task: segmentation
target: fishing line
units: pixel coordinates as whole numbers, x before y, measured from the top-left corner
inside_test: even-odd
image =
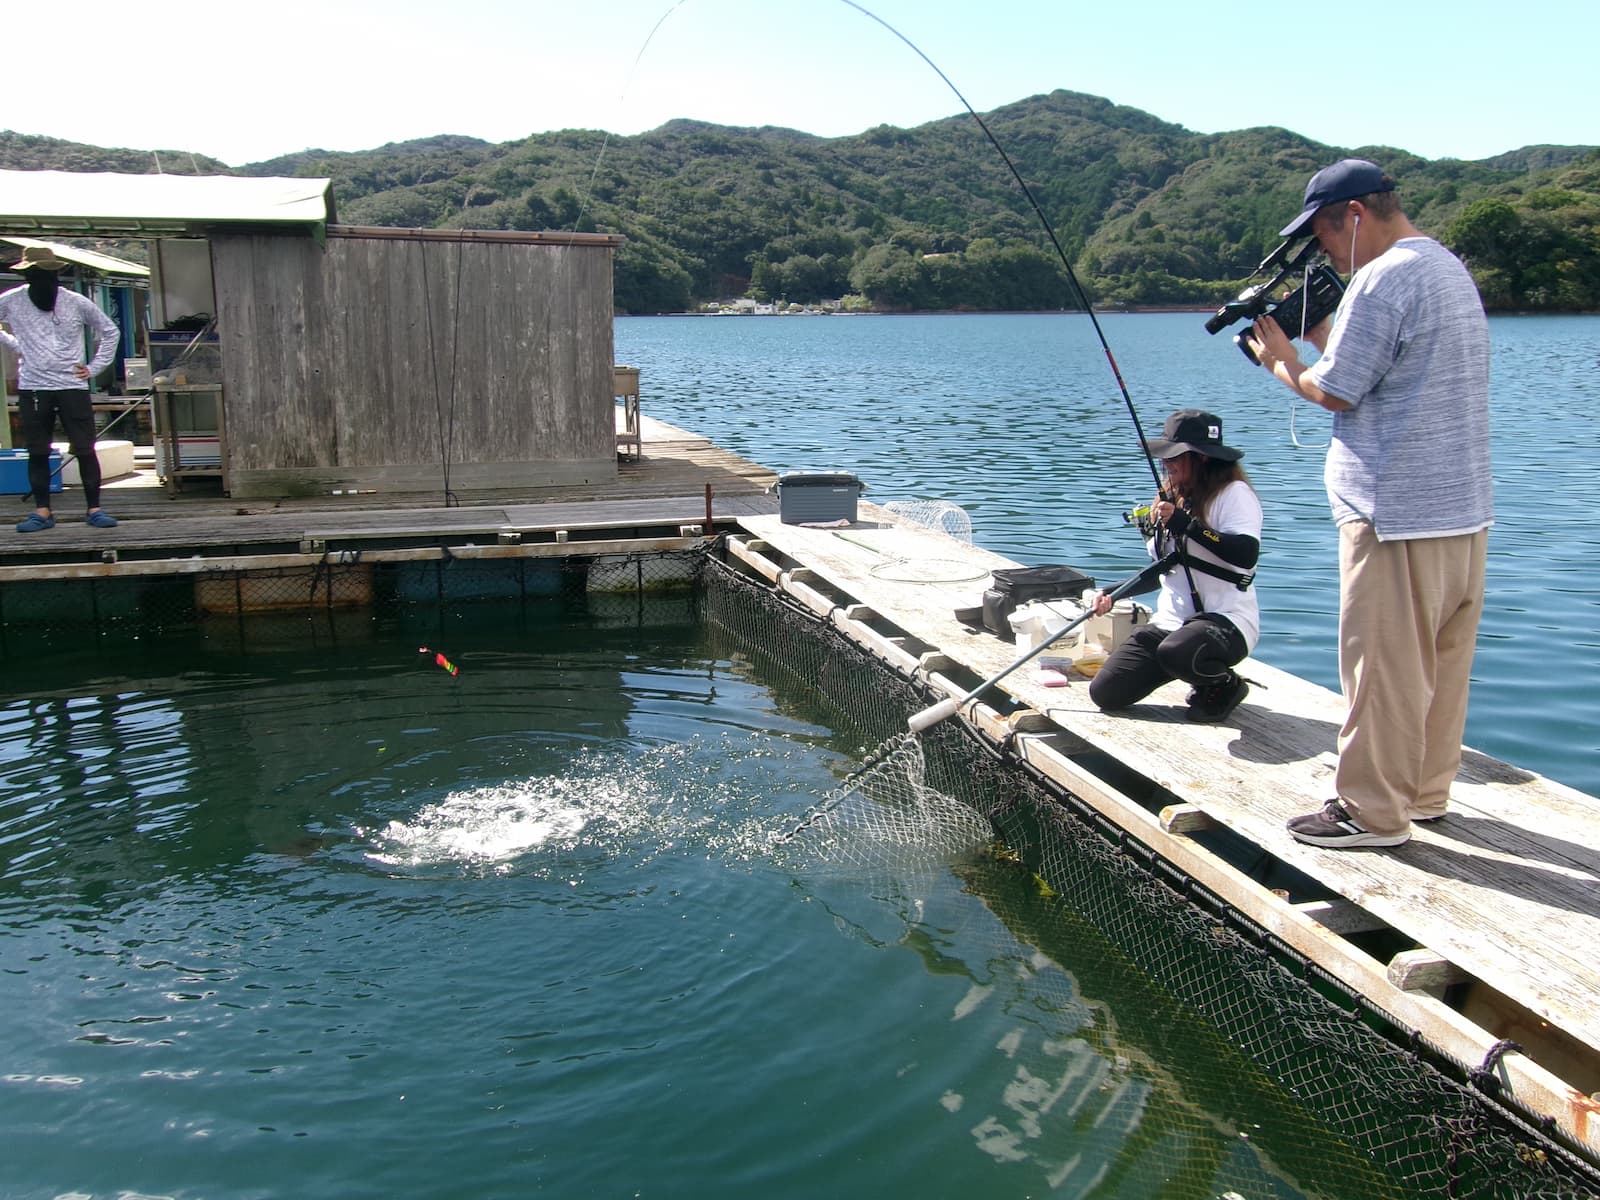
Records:
[[[891,737],[868,756],[842,785],[801,818],[797,826],[776,841],[787,844],[800,834],[838,825],[858,797],[868,797],[899,774],[917,802],[909,806],[913,820],[897,832],[906,844],[932,843],[941,823],[927,804],[929,790],[923,785],[917,734],[975,696],[982,687],[968,696],[937,705],[914,718],[908,732]],[[1057,256],[1082,310],[1088,316],[1128,413],[1159,496],[1170,501],[1161,471],[1157,468],[1130,393],[1093,305],[1041,206],[1007,152],[982,117],[940,67],[899,30],[854,0],[841,2],[876,23],[914,52],[951,90],[997,152],[1032,209]],[[655,24],[630,68],[629,80],[658,29],[688,0],[678,0]],[[1143,570],[1136,579],[1172,565],[1171,556]],[[1183,565],[1192,595],[1199,596],[1187,563]],[[975,815],[955,801],[967,818]],[[994,676],[982,686],[989,686],[1001,676]],[[600,166],[598,156],[591,184]],[[1021,659],[1001,675],[1021,664]],[[602,156],[609,139],[600,147]]]
[[[887,22],[854,0],[840,1],[879,24],[914,52],[943,80],[986,136],[1005,164],[1044,230],[1084,311],[1088,317],[1103,351],[1133,425],[1144,457],[1161,499],[1171,501],[1161,473],[1157,468],[1132,399],[1114,355],[1092,304],[1044,211],[1004,148],[980,115],[950,79],[916,44]],[[1185,560],[1182,567],[1196,611],[1200,609],[1198,589],[1188,564]]]
[[[671,16],[689,0],[677,0],[674,4],[660,16],[642,43],[624,79],[623,87],[618,97],[619,104],[625,99],[627,91],[645,53],[656,34]],[[612,135],[609,130],[604,133],[601,145],[597,153],[587,189],[583,193],[578,213],[573,220],[570,232],[577,234],[594,192],[599,170]]]

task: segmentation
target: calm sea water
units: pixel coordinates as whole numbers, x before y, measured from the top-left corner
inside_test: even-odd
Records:
[[[982,1196],[1372,1196],[1315,1122],[1185,1022],[1067,907],[1001,865],[908,855],[873,873],[773,854],[770,842],[855,765],[864,746],[698,624],[688,602],[668,600],[546,620],[476,608],[414,625],[392,617],[222,626],[169,641],[7,663],[0,722],[0,1197]],[[1113,578],[1138,566],[1138,544],[1118,514],[1150,489],[1107,370],[1080,317],[619,321],[618,358],[643,367],[647,410],[774,466],[855,469],[879,499],[944,497],[970,509],[978,541],[1025,561],[1066,560]],[[1568,514],[1592,438],[1579,420],[1600,322],[1496,322],[1502,520],[1473,713],[1474,744],[1595,791],[1596,594],[1587,566],[1594,528]],[[1291,671],[1332,680],[1331,553],[1316,452],[1292,447],[1288,403],[1188,318],[1108,318],[1106,328],[1143,412],[1198,402],[1223,412],[1268,501],[1267,654]],[[420,642],[446,647],[463,672],[451,678],[415,654]],[[1317,440],[1315,413],[1301,413],[1302,440]]]
[[[819,723],[806,696],[755,676],[678,602],[660,601],[611,617],[532,622],[476,607],[437,625],[356,619],[289,635],[228,627],[150,647],[33,661],[0,709],[0,995],[7,1030],[0,1070],[0,1196],[35,1197],[611,1197],[1026,1196],[1163,1194],[1276,1198],[1373,1195],[1327,1179],[1330,1148],[1310,1116],[1228,1057],[1232,1050],[1130,970],[1125,958],[1012,867],[894,847],[869,870],[773,843],[858,762],[863,746]],[[420,638],[448,646],[461,675],[447,676],[415,653]]]
[[[887,317],[624,318],[616,322],[616,360],[641,366],[644,409],[777,470],[850,470],[866,483],[870,500],[940,499],[969,510],[976,542],[1024,563],[1067,562],[1104,580],[1118,581],[1140,567],[1142,548],[1120,515],[1154,492],[1126,404],[1087,316],[1063,314]],[[1600,795],[1600,523],[1586,514],[1587,478],[1600,441],[1592,413],[1600,399],[1600,317],[1493,318],[1493,464],[1498,522],[1491,532],[1487,606],[1479,641],[1466,739],[1473,747]],[[1228,443],[1239,447],[1265,507],[1264,554],[1258,578],[1264,625],[1258,657],[1337,691],[1337,540],[1321,479],[1330,417],[1264,376],[1223,335],[1206,335],[1200,314],[1119,314],[1099,317],[1139,416],[1152,435],[1173,408],[1201,407],[1222,415]]]

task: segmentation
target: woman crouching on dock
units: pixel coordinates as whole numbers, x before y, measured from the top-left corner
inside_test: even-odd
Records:
[[[1192,722],[1219,723],[1245,698],[1249,685],[1232,668],[1249,654],[1259,638],[1259,611],[1252,580],[1259,553],[1263,517],[1260,502],[1239,462],[1243,452],[1223,444],[1220,417],[1188,408],[1166,418],[1163,437],[1148,439],[1150,454],[1162,460],[1165,487],[1140,523],[1153,561],[1176,552],[1179,558],[1163,575],[1151,623],[1138,627],[1109,657],[1089,685],[1090,699],[1102,710],[1119,710],[1137,702],[1174,677],[1191,684],[1187,715]],[[1103,591],[1094,598],[1097,615],[1110,610],[1112,599]]]

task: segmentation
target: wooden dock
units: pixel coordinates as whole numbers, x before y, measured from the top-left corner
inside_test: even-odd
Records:
[[[521,542],[558,544],[555,533],[566,532],[573,542],[638,542],[640,549],[692,544],[743,514],[776,510],[773,473],[710,443],[707,439],[645,416],[641,419],[644,454],[618,464],[616,477],[530,488],[463,491],[448,498],[440,491],[369,491],[265,500],[235,500],[222,493],[219,480],[192,481],[171,498],[152,469],[106,484],[102,505],[120,521],[114,530],[91,529],[82,524],[82,497],[72,490],[55,500],[56,528],[24,536],[0,531],[0,581],[154,572],[166,566],[177,572],[318,563],[329,548],[381,550],[404,545],[504,554]],[[18,521],[32,509],[20,496],[14,505]],[[708,488],[712,511],[711,527],[707,526]]]
[[[1088,702],[1086,680],[1048,688],[1030,663],[962,716],[1085,802],[1433,1047],[1468,1067],[1483,1064],[1522,1107],[1549,1118],[1573,1144],[1600,1158],[1600,801],[1469,749],[1448,816],[1393,850],[1329,851],[1294,842],[1282,824],[1329,799],[1342,702],[1327,690],[1251,659],[1242,668],[1253,690],[1223,726],[1192,725],[1183,718],[1184,687],[1172,683],[1124,715],[1103,715]],[[965,626],[954,615],[982,594],[992,569],[1016,563],[865,505],[849,530],[807,528],[780,522],[773,473],[647,415],[642,422],[643,455],[619,464],[616,478],[451,497],[415,491],[236,501],[200,481],[172,499],[151,472],[109,484],[103,502],[123,523],[105,532],[82,526],[71,491],[60,501],[57,529],[27,536],[0,532],[0,582],[316,565],[346,552],[362,557],[546,557],[595,552],[649,552],[702,546],[713,534],[728,534],[727,554],[901,671],[953,696],[1011,664],[1018,652],[1010,642]],[[1208,847],[1215,830],[1227,830],[1317,886],[1323,898],[1298,902],[1242,872]],[[1398,932],[1412,948],[1380,960],[1361,947],[1373,930]],[[1121,765],[1120,787],[1095,765],[1105,759]]]
[[[1314,810],[1331,797],[1336,735],[1344,713],[1338,694],[1249,659],[1238,669],[1253,683],[1249,698],[1220,726],[1190,724],[1185,717],[1186,686],[1173,682],[1124,714],[1103,714],[1087,699],[1087,679],[1047,688],[1032,663],[1017,670],[967,711],[968,719],[994,737],[1011,736],[1013,751],[1390,1015],[1397,1024],[1467,1066],[1487,1065],[1505,1090],[1532,1111],[1552,1118],[1574,1143],[1600,1155],[1600,800],[1469,749],[1445,820],[1415,829],[1411,842],[1391,850],[1335,851],[1296,843],[1283,828],[1288,817]],[[749,535],[729,547],[744,564],[904,671],[953,696],[1009,666],[1020,653],[1011,642],[962,624],[955,611],[975,604],[993,567],[1015,564],[935,532],[899,526],[888,512],[863,504],[860,521],[846,531],[787,526],[772,514],[740,519]],[[1341,899],[1296,904],[1207,850],[1198,835],[1223,826]],[[1137,800],[1092,768],[1099,754],[1140,776],[1162,801]],[[1414,947],[1380,962],[1348,937],[1381,929],[1399,931]]]

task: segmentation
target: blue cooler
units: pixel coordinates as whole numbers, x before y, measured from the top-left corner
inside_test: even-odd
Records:
[[[0,492],[11,493],[20,496],[31,491],[27,476],[28,454],[26,448],[0,448]],[[59,451],[51,450],[50,466],[53,473],[49,490],[54,493],[61,492],[63,488],[60,468],[62,459]]]

